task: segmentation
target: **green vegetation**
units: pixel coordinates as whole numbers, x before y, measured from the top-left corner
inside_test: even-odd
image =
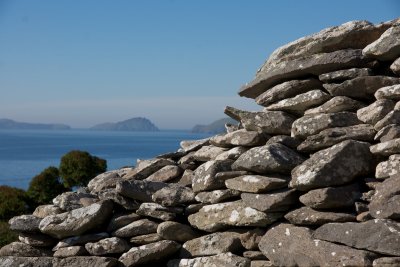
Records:
[[[18,235],[12,231],[11,231],[7,222],[0,221],[0,248],[5,245],[18,240]]]
[[[97,175],[106,171],[107,167],[106,160],[90,155],[89,153],[84,151],[74,150],[64,155],[61,159],[59,170],[63,183],[66,188],[71,188],[75,186],[86,186],[91,179]]]
[[[0,220],[8,220],[13,217],[29,212],[28,200],[24,190],[18,189],[13,187],[5,186],[0,186]]]
[[[27,191],[27,195],[31,201],[31,203],[35,206],[51,203],[52,199],[66,190],[66,189],[60,180],[59,175],[59,170],[55,167],[48,167],[39,174],[34,177],[31,181],[29,187]]]

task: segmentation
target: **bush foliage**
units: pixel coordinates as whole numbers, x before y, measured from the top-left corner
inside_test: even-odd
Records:
[[[18,240],[18,235],[12,231],[11,231],[7,222],[0,221],[0,248],[5,245]]]
[[[0,220],[8,220],[13,217],[29,212],[29,208],[27,198],[25,191],[20,189],[8,186],[0,186]]]

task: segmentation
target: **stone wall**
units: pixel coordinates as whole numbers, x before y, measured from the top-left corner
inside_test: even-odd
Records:
[[[258,72],[254,80],[242,87],[239,94],[253,99],[264,109],[256,112],[244,111],[228,106],[224,113],[241,123],[237,126],[229,125],[227,133],[203,140],[181,142],[181,147],[178,151],[138,162],[137,166],[108,172],[95,177],[86,188],[62,194],[53,200],[53,205],[39,206],[33,214],[16,217],[9,221],[11,228],[20,234],[19,240],[0,249],[0,266],[149,266],[189,267],[214,266],[260,267],[271,266],[400,266],[400,116],[400,31],[400,20],[375,25],[365,21],[353,21],[300,39],[275,50]]]

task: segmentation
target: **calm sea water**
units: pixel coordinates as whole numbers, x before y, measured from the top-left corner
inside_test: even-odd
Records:
[[[49,166],[58,166],[62,155],[72,150],[82,150],[87,151],[93,155],[106,159],[109,170],[116,169],[125,166],[134,166],[137,159],[148,159],[163,153],[175,151],[179,148],[179,142],[183,140],[188,140],[205,138],[210,135],[204,134],[197,134],[181,131],[139,132],[118,132],[79,130],[59,131],[46,131],[36,130],[32,131],[20,130],[2,130],[0,133],[0,185],[7,185],[27,189],[31,178]]]

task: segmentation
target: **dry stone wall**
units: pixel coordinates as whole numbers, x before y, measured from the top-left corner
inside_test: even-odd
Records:
[[[38,207],[32,215],[17,216],[9,221],[11,228],[19,233],[19,240],[0,249],[0,266],[134,266],[162,266],[177,267],[226,266],[249,267],[282,266],[400,266],[400,43],[400,19],[376,25],[363,21],[352,21],[297,40],[277,49],[259,70],[254,80],[244,86],[238,94],[254,99],[263,110],[254,112],[227,107],[224,113],[238,121],[238,126],[229,126],[227,133],[202,140],[182,141],[179,151],[138,162],[136,168],[126,168],[104,173],[94,178],[87,187],[74,192],[67,192],[54,199],[53,204]]]

